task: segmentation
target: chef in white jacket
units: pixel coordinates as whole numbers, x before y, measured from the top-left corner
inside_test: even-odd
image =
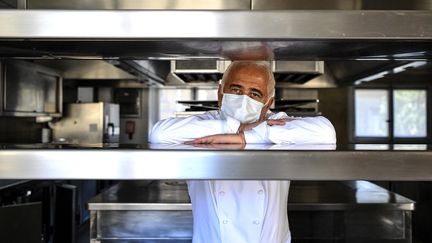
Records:
[[[273,102],[275,81],[269,63],[265,61],[235,61],[229,67],[224,75],[218,91],[219,110],[184,118],[171,118],[160,121],[154,126],[150,136],[150,143],[220,144],[272,143],[277,144],[334,144],[336,140],[335,130],[330,122],[324,117],[290,117],[282,112],[275,114],[270,113],[269,109]],[[193,243],[209,242],[214,243],[289,243],[291,239],[287,216],[287,203],[289,187],[289,181],[238,181],[216,180],[197,180],[188,182],[188,189],[192,204],[194,225],[193,236]]]

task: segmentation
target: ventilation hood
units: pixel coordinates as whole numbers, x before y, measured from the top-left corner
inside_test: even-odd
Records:
[[[223,74],[231,62],[232,61],[212,60],[175,60],[171,62],[171,71],[168,77],[167,85],[191,84],[208,83],[217,84],[220,79],[222,78]],[[271,66],[277,83],[299,84],[303,84],[323,74],[324,72],[324,61],[272,61]]]

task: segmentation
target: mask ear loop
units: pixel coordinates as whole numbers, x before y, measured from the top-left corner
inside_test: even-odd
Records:
[[[263,108],[267,106],[268,105],[269,105],[265,115],[265,120],[267,118],[267,114],[271,113],[270,108],[271,104],[268,104],[273,97],[270,97],[266,103],[264,104]]]

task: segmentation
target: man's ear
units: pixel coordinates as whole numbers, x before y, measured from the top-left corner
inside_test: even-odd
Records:
[[[266,115],[269,109],[274,101],[274,97],[270,98],[268,102],[266,104],[265,103],[263,108],[262,108],[259,121],[262,121],[266,120]]]
[[[265,105],[266,110],[269,110],[274,101],[274,97],[273,97],[271,98],[270,98],[268,102],[267,101],[267,105],[266,103]]]
[[[218,94],[217,92],[218,96],[218,106],[220,107],[221,105],[223,93],[222,86],[220,83],[218,86]]]

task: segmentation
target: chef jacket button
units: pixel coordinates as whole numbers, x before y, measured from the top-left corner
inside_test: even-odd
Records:
[[[225,194],[225,192],[224,191],[220,191],[219,194],[220,196],[224,196]]]
[[[254,219],[253,224],[257,225],[261,223],[260,222],[259,220],[255,220]]]
[[[261,195],[265,192],[263,190],[259,190],[256,192],[260,195]]]
[[[228,224],[228,220],[223,220],[222,223],[224,224]]]

